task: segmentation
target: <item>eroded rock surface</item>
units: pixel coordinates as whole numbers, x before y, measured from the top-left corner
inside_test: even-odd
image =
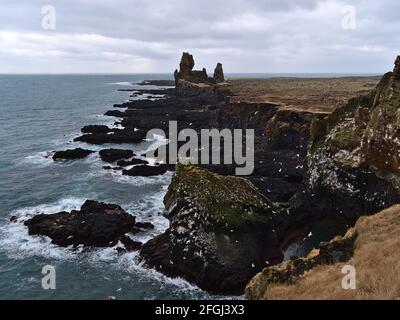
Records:
[[[150,224],[136,223],[135,217],[127,213],[119,205],[101,203],[89,200],[84,203],[79,211],[63,212],[52,214],[40,214],[25,222],[30,235],[42,235],[47,236],[52,239],[52,243],[63,247],[83,245],[89,247],[112,247],[118,244],[119,240],[125,246],[126,250],[139,249],[139,245],[130,239],[127,234],[134,234],[151,228]]]
[[[277,212],[274,204],[262,195],[257,188],[246,179],[233,177],[223,177],[193,166],[178,165],[177,171],[165,197],[166,216],[170,221],[170,227],[168,231],[145,244],[141,251],[141,255],[148,265],[172,276],[181,276],[198,284],[201,288],[215,292],[240,292],[248,280],[269,261],[273,262],[282,260],[282,254],[271,221]]]

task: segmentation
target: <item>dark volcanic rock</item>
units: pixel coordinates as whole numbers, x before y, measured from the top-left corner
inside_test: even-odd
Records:
[[[162,86],[160,87],[166,86],[164,87],[174,86],[175,84],[176,83],[172,80],[145,80],[139,83],[138,84],[138,85],[143,86],[153,85],[154,86]]]
[[[71,160],[82,159],[86,157],[92,153],[94,153],[94,151],[82,149],[81,148],[77,148],[72,150],[58,151],[53,155],[53,160]]]
[[[394,73],[397,78],[400,78],[400,56],[398,56],[395,62],[395,66]]]
[[[82,133],[107,133],[112,131],[113,130],[104,125],[90,125],[86,126],[81,129]]]
[[[250,182],[241,178],[219,176],[195,167],[179,165],[177,171],[169,188],[164,200],[167,211],[166,216],[170,221],[170,227],[168,231],[145,244],[141,251],[141,255],[147,264],[171,276],[182,276],[189,280],[194,282],[202,288],[214,292],[241,292],[248,280],[264,267],[267,261],[273,263],[282,260],[282,253],[271,223],[271,218],[275,213],[274,204],[264,197],[260,193]]]
[[[98,145],[110,143],[117,143],[115,144],[124,143],[140,143],[146,136],[146,132],[135,132],[128,130],[115,130],[111,133],[98,133],[86,134],[74,139],[75,142],[83,142]]]
[[[390,72],[383,77],[377,88],[367,95],[350,100],[349,103],[337,109],[323,121],[313,124],[313,139],[309,154],[309,166],[307,190],[296,197],[298,205],[304,210],[311,205],[315,213],[336,213],[354,222],[361,214],[371,214],[400,202],[400,124],[398,120],[398,110],[400,106],[400,79]]]
[[[120,167],[125,167],[133,165],[144,165],[148,164],[148,161],[140,159],[133,159],[131,160],[121,160],[117,162],[117,165]]]
[[[134,152],[131,150],[111,149],[107,149],[105,150],[101,150],[99,153],[102,160],[109,163],[124,159],[128,159],[134,156]]]
[[[141,176],[145,177],[162,175],[169,171],[174,171],[176,166],[172,165],[161,164],[161,165],[156,166],[142,165],[136,166],[131,169],[127,170],[123,170],[123,175],[132,176]]]
[[[218,63],[214,71],[214,81],[217,83],[224,82],[225,80],[222,64],[220,63]]]
[[[64,247],[72,245],[75,246],[113,247],[120,241],[125,245],[127,250],[135,250],[138,248],[137,243],[132,242],[126,235],[128,233],[136,233],[142,231],[141,224],[139,229],[136,225],[135,217],[126,213],[119,205],[107,204],[88,200],[82,206],[80,211],[62,212],[48,215],[40,214],[25,222],[30,235],[45,235],[52,239],[52,243]]]

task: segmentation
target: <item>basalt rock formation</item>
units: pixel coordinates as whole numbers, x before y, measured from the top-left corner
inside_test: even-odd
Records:
[[[213,78],[216,83],[220,83],[225,81],[225,79],[222,64],[220,63],[218,63],[214,71],[214,75]]]
[[[57,161],[58,160],[74,160],[86,158],[86,157],[91,154],[95,152],[94,151],[82,149],[81,148],[77,148],[72,150],[58,151],[53,155],[53,160]]]
[[[176,173],[164,199],[166,210],[166,216],[170,221],[170,228],[163,234],[145,244],[141,251],[141,255],[148,265],[170,276],[182,276],[189,280],[194,282],[204,289],[214,292],[241,292],[249,279],[267,263],[274,263],[282,260],[282,253],[271,222],[274,215],[278,214],[273,203],[263,196],[258,189],[247,180],[242,178],[220,176],[193,166],[178,165]]]
[[[285,219],[290,221],[294,225],[304,225],[308,222],[326,218],[344,219],[352,226],[361,216],[373,214],[400,202],[400,79],[397,75],[399,58],[397,58],[395,70],[386,74],[375,89],[367,95],[352,99],[346,104],[338,108],[324,119],[314,119],[311,126],[311,141],[308,154],[308,173],[302,190],[291,199],[289,214]],[[264,287],[266,283],[283,282],[288,283],[306,271],[322,263],[328,263],[329,257],[322,246],[319,255],[293,261],[277,268],[267,269],[249,284],[248,294],[249,298],[261,298],[259,287]],[[341,262],[342,259],[332,259],[332,263]],[[340,243],[349,239],[347,235]],[[282,221],[282,226],[288,222]],[[283,228],[278,226],[279,231]]]
[[[308,157],[309,169],[307,191],[309,196],[304,204],[313,208],[314,213],[330,212],[354,221],[362,214],[371,214],[400,202],[400,117],[399,113],[400,101],[400,80],[396,75],[396,66],[395,71],[386,74],[376,88],[368,95],[357,98],[351,99],[348,104],[337,109],[323,120],[314,120],[311,130],[312,140]]]
[[[190,97],[193,98],[200,98],[210,102],[222,101],[224,98],[223,92],[228,91],[228,84],[225,82],[222,64],[218,63],[214,73],[214,77],[208,77],[206,69],[204,67],[201,71],[193,70],[195,63],[192,55],[188,53],[184,52],[181,59],[180,66],[180,70],[175,70],[174,77],[175,77],[176,91],[177,97],[186,98]]]
[[[63,212],[52,214],[43,214],[37,215],[25,222],[30,235],[41,235],[49,237],[54,244],[64,247],[72,246],[76,247],[81,245],[87,247],[112,247],[118,244],[119,240],[123,244],[126,250],[137,250],[139,247],[138,243],[131,240],[127,234],[135,234],[151,228],[151,224],[136,223],[135,217],[127,213],[119,205],[107,204],[89,200],[84,203],[79,211]]]
[[[102,160],[109,163],[115,162],[119,160],[128,159],[133,157],[135,153],[131,150],[111,149],[107,149],[105,150],[101,150],[99,153]]]
[[[266,268],[249,282],[245,291],[247,298],[251,300],[269,299],[296,300],[307,300],[311,299],[326,300],[372,299],[395,300],[399,298],[399,289],[398,273],[400,269],[398,247],[400,243],[400,206],[396,205],[373,216],[360,218],[355,227],[350,229],[344,237],[338,237],[314,250],[305,258],[294,257],[290,260],[278,266]],[[356,290],[344,290],[342,286],[344,276],[350,271],[349,266],[356,269]]]

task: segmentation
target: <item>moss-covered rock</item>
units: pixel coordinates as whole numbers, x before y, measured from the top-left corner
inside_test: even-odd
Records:
[[[182,276],[189,280],[194,282],[204,289],[215,292],[241,292],[248,280],[269,263],[275,263],[282,260],[282,252],[272,222],[274,216],[279,214],[276,205],[263,196],[255,186],[247,180],[242,178],[220,176],[194,166],[178,165],[171,184],[165,197],[166,216],[170,221],[170,228],[166,233],[150,241],[144,245],[141,254],[147,264],[171,276]]]
[[[323,211],[353,219],[362,214],[375,212],[397,203],[400,199],[400,81],[395,75],[396,71],[385,74],[377,87],[371,93],[364,96],[352,99],[345,105],[337,109],[326,118],[327,129],[325,134],[314,134],[308,157],[309,167],[309,185],[305,194],[316,201],[302,200],[306,203],[312,203],[315,211]],[[313,129],[321,133],[322,129]]]

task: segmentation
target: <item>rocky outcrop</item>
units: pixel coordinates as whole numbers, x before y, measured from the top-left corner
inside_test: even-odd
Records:
[[[241,292],[244,288],[245,283],[259,270],[268,263],[273,263],[282,259],[282,252],[274,232],[271,220],[274,214],[279,214],[275,209],[275,205],[262,195],[255,186],[245,179],[233,177],[223,177],[193,166],[178,165],[176,173],[165,197],[166,216],[170,221],[170,228],[163,234],[145,244],[141,251],[141,255],[148,265],[157,269],[170,276],[182,276],[189,280],[194,282],[204,289],[214,292]]]
[[[25,222],[30,235],[42,235],[51,238],[52,243],[63,247],[74,246],[113,247],[120,241],[127,250],[135,250],[139,248],[138,244],[131,240],[127,235],[128,233],[133,234],[144,231],[151,227],[149,224],[137,224],[135,217],[127,213],[119,205],[101,203],[89,200],[84,203],[79,211],[63,212],[52,214],[43,214],[37,215]]]
[[[315,120],[311,127],[312,144],[310,148],[308,157],[309,167],[309,175],[307,189],[308,198],[304,202],[304,206],[311,206],[314,212],[331,212],[354,221],[362,214],[370,214],[383,209],[400,201],[400,118],[398,110],[400,106],[400,79],[391,72],[385,75],[375,90],[368,95],[352,99],[345,105],[337,109],[323,120]]]
[[[131,150],[111,149],[107,149],[105,150],[101,150],[99,153],[102,160],[109,163],[112,163],[119,160],[128,159],[133,157],[135,153]]]
[[[214,75],[213,78],[216,83],[220,83],[225,81],[224,73],[223,68],[221,63],[218,63],[214,71]]]
[[[294,258],[278,266],[267,268],[253,278],[248,284],[245,291],[247,298],[251,300],[269,299],[276,300],[308,300],[312,299],[325,300],[371,299],[375,300],[398,299],[399,295],[398,271],[400,267],[399,256],[400,206],[396,205],[373,216],[360,218],[355,227],[350,229],[344,237],[338,237],[314,250],[306,258]],[[349,267],[355,270],[355,290],[345,290],[342,286],[344,276],[348,274]]]
[[[224,97],[223,93],[228,90],[228,84],[225,82],[222,64],[218,63],[214,73],[214,78],[208,77],[206,69],[204,68],[200,71],[193,70],[195,63],[192,55],[188,53],[184,52],[181,59],[180,66],[180,70],[175,70],[174,74],[176,87],[176,94],[178,98],[192,98],[201,99],[210,103],[214,103],[219,101],[223,101]]]
[[[169,171],[174,171],[176,166],[172,165],[161,164],[156,166],[142,165],[134,166],[134,167],[128,170],[124,170],[122,171],[123,175],[130,176],[139,176],[146,177],[163,175]]]
[[[94,153],[94,151],[82,149],[83,148],[77,148],[72,150],[58,151],[53,155],[53,160],[57,161],[58,160],[73,160],[82,159],[93,153]]]

